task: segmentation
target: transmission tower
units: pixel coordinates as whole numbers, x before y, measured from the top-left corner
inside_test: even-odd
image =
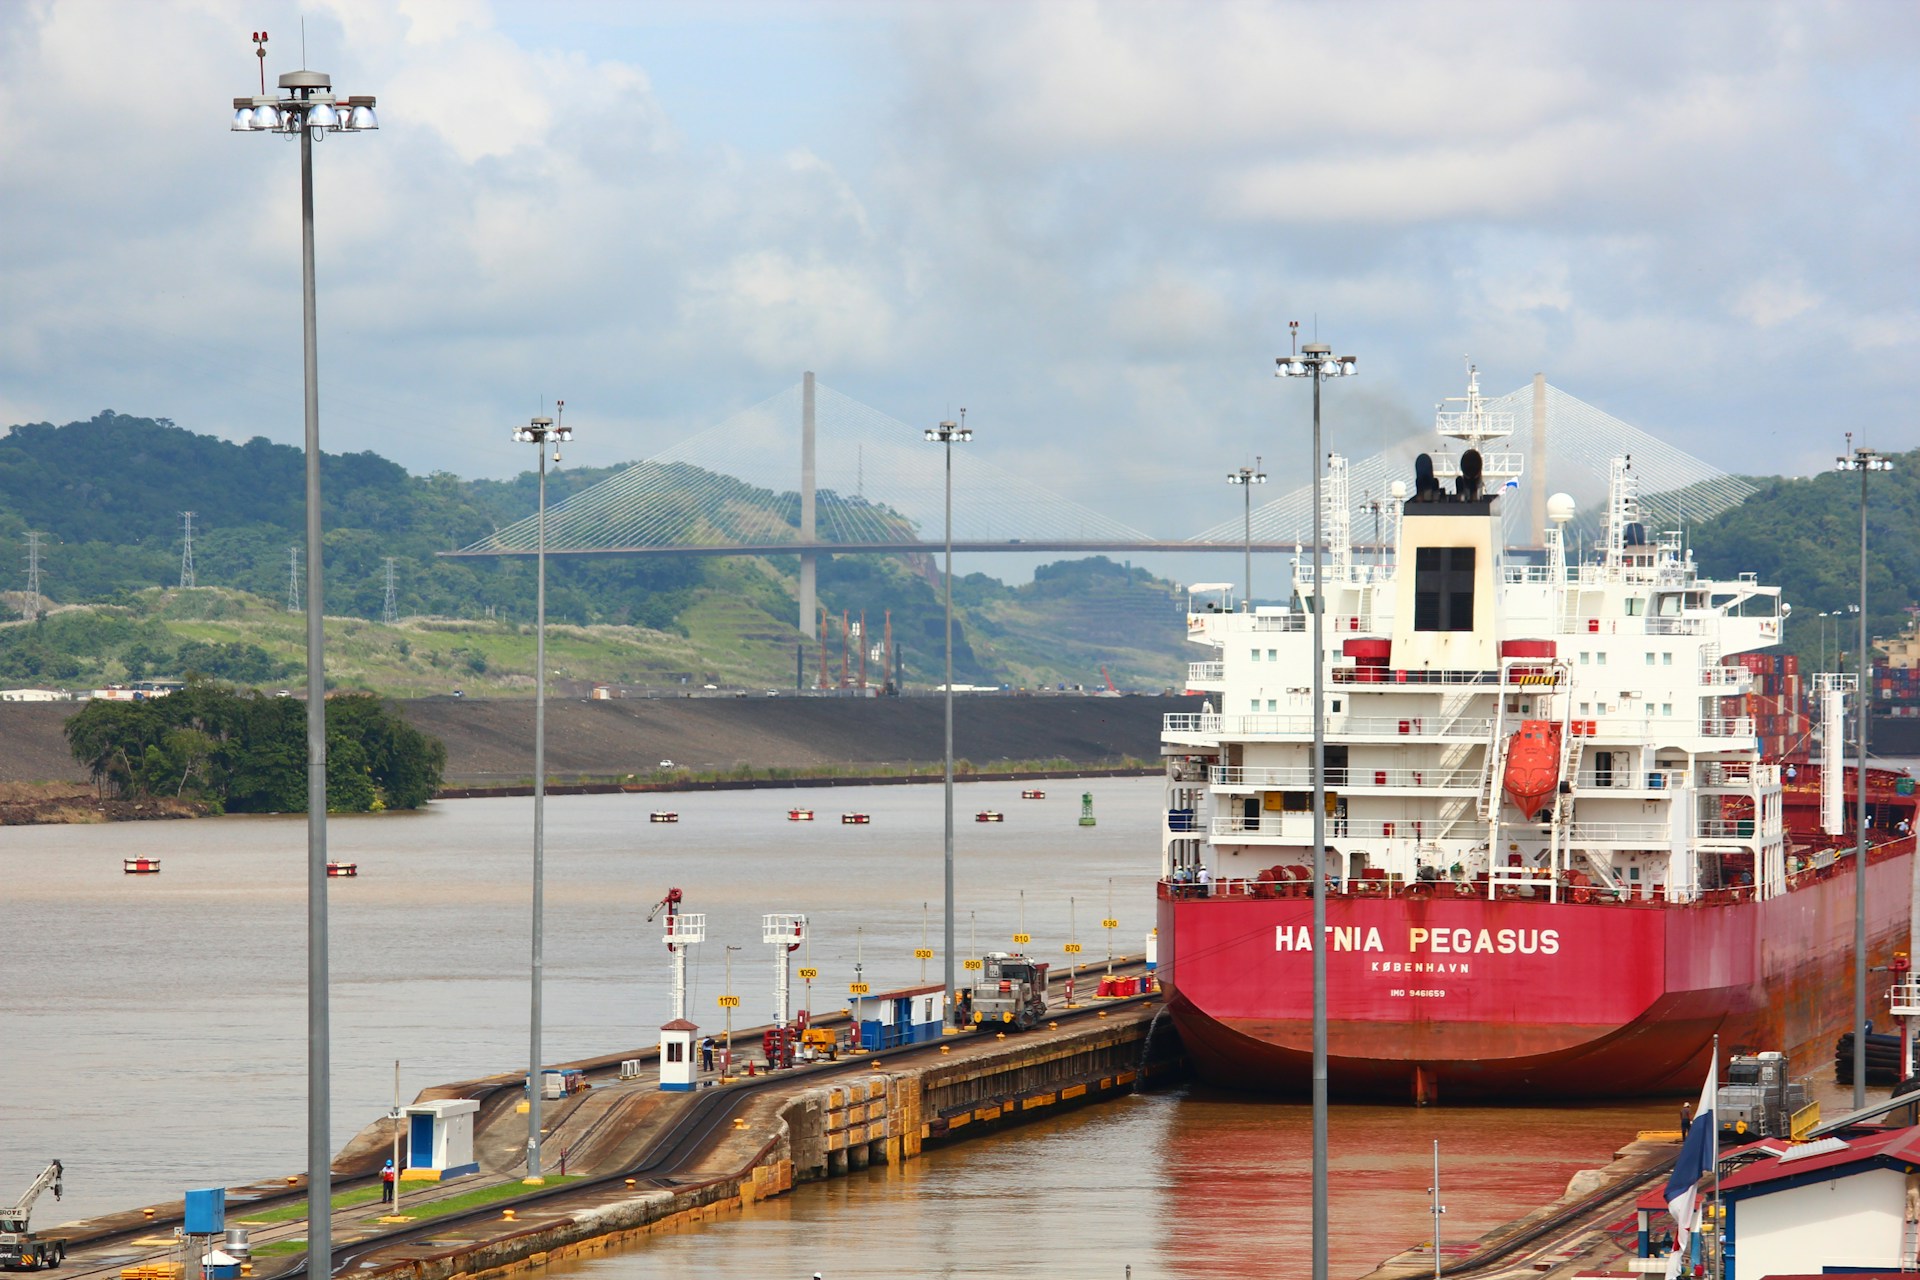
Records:
[[[30,531],[26,534],[28,545],[28,571],[25,604],[22,615],[29,621],[37,620],[42,612],[41,577],[40,549],[45,536],[44,532]]]
[[[301,613],[302,607],[300,580],[300,565],[301,557],[299,545],[289,546],[290,564],[290,573],[286,607],[289,613]]]
[[[192,521],[195,513],[190,511],[182,512],[184,524],[184,539],[179,586],[183,589],[195,588],[197,584],[194,565]]]
[[[384,560],[385,574],[385,588],[382,618],[383,624],[394,625],[397,621],[397,608],[395,566],[395,558],[387,556]]]

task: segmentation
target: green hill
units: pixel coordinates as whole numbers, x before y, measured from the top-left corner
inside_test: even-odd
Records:
[[[290,549],[304,544],[302,451],[257,437],[242,444],[108,411],[84,422],[17,426],[0,440],[0,615],[17,616],[23,603],[25,531],[45,532],[42,591],[57,610],[36,627],[0,626],[0,682],[73,684],[200,672],[249,684],[297,684],[305,654],[299,616],[285,612]],[[437,556],[534,511],[534,476],[499,482],[414,474],[372,453],[322,459],[331,679],[400,694],[507,692],[531,688],[534,575],[530,560],[447,559]],[[558,558],[549,562],[550,657],[568,679],[633,684],[709,683],[790,689],[794,673],[797,558]],[[1102,664],[1123,687],[1160,689],[1179,682],[1187,659],[1175,585],[1100,558],[1044,567],[1033,582],[1016,588],[979,574],[956,582],[956,678],[977,683],[1099,683]],[[940,679],[943,637],[937,568],[924,558],[844,556],[820,561],[819,600],[830,617],[829,669],[840,670],[839,618],[865,619],[877,644],[890,614],[909,685]],[[746,486],[687,468],[680,518],[690,526],[723,526]],[[194,511],[196,590],[168,589],[179,578],[181,511]],[[567,469],[549,473],[550,503],[606,478],[611,470]],[[386,558],[395,560],[399,626],[382,626]],[[808,645],[807,671],[818,670],[818,648]]]
[[[1762,583],[1778,584],[1793,610],[1785,631],[1786,647],[1811,660],[1821,653],[1819,614],[1858,602],[1860,594],[1860,476],[1856,473],[1827,472],[1809,478],[1747,477],[1759,490],[1743,504],[1691,529],[1690,540],[1703,571],[1718,577],[1753,571]],[[1892,455],[1893,471],[1869,476],[1868,501],[1867,613],[1870,636],[1892,636],[1910,621],[1907,610],[1920,590],[1920,452]],[[1841,627],[1840,648],[1855,648],[1857,619]],[[1829,665],[1833,665],[1833,624],[1829,622]]]

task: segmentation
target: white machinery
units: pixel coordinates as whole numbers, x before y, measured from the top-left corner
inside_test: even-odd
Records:
[[[807,918],[804,914],[771,913],[763,915],[763,942],[776,948],[776,973],[773,1029],[766,1039],[767,1060],[771,1066],[791,1066],[799,1034],[789,1029],[790,1013],[790,957],[806,940]]]
[[[0,1210],[0,1270],[27,1271],[57,1268],[65,1258],[65,1240],[42,1240],[34,1237],[29,1226],[32,1207],[41,1193],[50,1187],[57,1200],[62,1194],[61,1178],[64,1166],[54,1159],[28,1186],[25,1192],[11,1208]]]
[[[681,913],[678,908],[683,899],[682,891],[671,887],[663,899],[648,913],[647,922],[651,923],[664,910],[666,914],[664,924],[664,940],[674,962],[673,969],[674,974],[672,1004],[674,1020],[684,1020],[686,1015],[686,970],[687,948],[705,940],[705,913]]]

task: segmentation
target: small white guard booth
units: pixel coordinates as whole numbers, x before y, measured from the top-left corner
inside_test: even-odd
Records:
[[[400,1175],[404,1181],[442,1181],[478,1172],[478,1165],[473,1156],[473,1125],[479,1106],[477,1101],[465,1099],[444,1099],[412,1104],[404,1108],[408,1127],[407,1166]]]
[[[696,1074],[695,1041],[699,1028],[690,1021],[683,1018],[670,1021],[661,1027],[659,1058],[659,1088],[664,1091],[690,1091],[695,1088]]]

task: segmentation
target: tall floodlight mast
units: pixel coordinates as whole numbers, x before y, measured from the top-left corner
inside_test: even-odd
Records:
[[[262,89],[257,96],[232,99],[231,130],[299,138],[300,145],[304,383],[305,525],[307,554],[306,625],[308,784],[308,1188],[313,1197],[328,1197],[331,1183],[330,1080],[330,1035],[328,1003],[325,695],[320,478],[314,202],[312,168],[313,143],[329,134],[377,130],[374,96],[336,97],[328,74],[302,69],[278,77],[278,96],[266,93],[264,70],[268,33],[254,32]],[[306,1256],[307,1275],[322,1279],[332,1273],[331,1222],[329,1213],[310,1214]]]
[[[1334,356],[1329,345],[1310,343],[1277,360],[1278,376],[1313,379],[1313,415],[1311,456],[1313,528],[1311,553],[1312,719],[1314,734],[1310,766],[1312,783],[1313,897],[1313,939],[1323,939],[1326,934],[1324,675],[1326,665],[1323,633],[1324,570],[1322,516],[1321,384],[1329,379],[1354,375],[1357,363],[1352,356]],[[1328,1080],[1327,1076],[1328,1030],[1326,948],[1313,946],[1312,1079],[1312,1280],[1327,1280],[1328,1208]],[[1289,324],[1297,345],[1298,322]]]

